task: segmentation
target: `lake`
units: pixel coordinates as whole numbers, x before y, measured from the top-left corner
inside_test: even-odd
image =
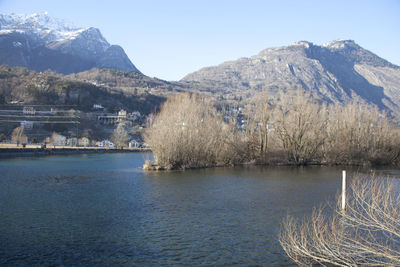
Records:
[[[0,159],[0,266],[35,265],[122,266],[198,265],[213,266],[252,265],[285,266],[290,264],[279,244],[277,238],[281,221],[288,214],[300,217],[311,213],[313,207],[335,198],[341,186],[341,169],[333,167],[242,167],[163,172],[145,172],[140,169],[146,159],[151,158],[151,154],[141,153],[101,154],[5,159]]]

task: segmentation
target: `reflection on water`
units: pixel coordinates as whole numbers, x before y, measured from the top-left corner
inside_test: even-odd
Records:
[[[143,173],[139,168],[150,154],[122,154],[82,155],[0,160],[0,265],[148,265],[289,265],[277,241],[277,235],[282,218],[289,214],[300,216],[310,213],[312,207],[335,197],[340,187],[340,169],[324,167],[292,168],[286,167],[275,168],[257,167],[219,168],[202,170]]]

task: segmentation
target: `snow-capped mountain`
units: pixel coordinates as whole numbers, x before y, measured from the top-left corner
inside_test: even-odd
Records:
[[[51,17],[46,12],[27,15],[16,14],[0,15],[0,64],[6,64],[12,66],[21,66],[40,71],[50,69],[54,71],[66,74],[78,72],[93,68],[108,68],[121,70],[129,72],[140,72],[131,62],[121,47],[117,45],[110,45],[98,29],[93,27],[81,28],[77,27],[72,24],[65,21]]]

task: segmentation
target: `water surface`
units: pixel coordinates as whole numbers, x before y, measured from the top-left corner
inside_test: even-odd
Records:
[[[289,264],[277,240],[280,222],[288,214],[299,216],[310,214],[312,207],[334,198],[340,187],[341,173],[339,168],[318,167],[298,168],[283,167],[279,168],[254,167],[220,168],[200,170],[146,173],[139,169],[150,155],[142,153],[102,154],[10,159],[0,159],[0,265],[60,265],[99,266],[122,265],[128,266],[193,265],[217,266],[224,265],[249,265],[284,266]]]

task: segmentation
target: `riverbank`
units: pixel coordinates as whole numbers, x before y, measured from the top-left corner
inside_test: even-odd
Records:
[[[97,153],[118,153],[141,152],[147,152],[151,149],[139,148],[128,148],[120,149],[100,147],[81,147],[59,146],[49,146],[43,147],[40,145],[26,145],[25,147],[19,146],[15,144],[0,144],[0,158],[21,157],[39,156],[54,155],[78,154]]]

